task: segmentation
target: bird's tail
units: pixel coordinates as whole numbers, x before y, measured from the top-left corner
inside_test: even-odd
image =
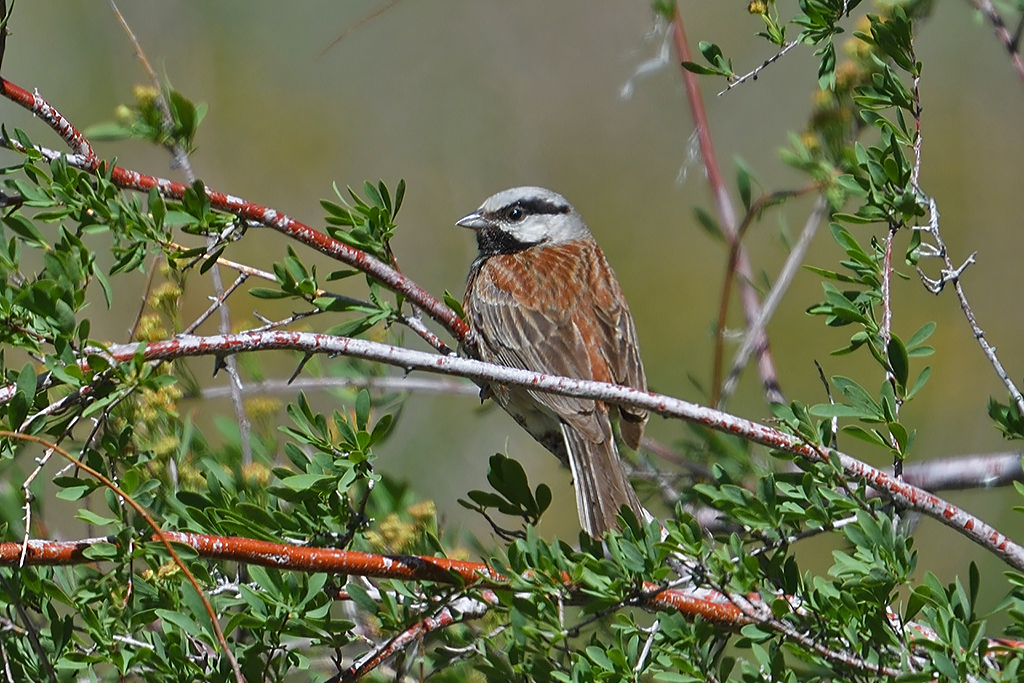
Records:
[[[563,423],[561,427],[569,455],[569,464],[574,482],[580,525],[591,537],[600,538],[604,532],[617,527],[616,517],[623,505],[627,506],[640,521],[653,519],[641,504],[626,474],[609,427],[608,432],[602,442],[591,441],[574,428]]]

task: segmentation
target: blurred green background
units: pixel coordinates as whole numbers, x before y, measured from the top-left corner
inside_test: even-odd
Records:
[[[120,7],[155,67],[189,98],[210,106],[192,162],[207,185],[279,209],[311,225],[322,225],[318,198],[332,196],[331,183],[360,187],[364,179],[409,182],[394,247],[406,273],[438,295],[446,288],[459,296],[475,249],[473,235],[452,225],[494,191],[521,184],[545,185],[564,194],[583,214],[615,269],[635,315],[651,389],[691,400],[704,400],[687,376],[707,385],[726,251],[696,226],[693,207],[711,208],[707,184],[690,140],[693,128],[675,56],[654,72],[636,78],[639,66],[661,54],[665,38],[646,2],[404,0],[348,33],[385,2],[315,2],[126,0]],[[1022,182],[1024,89],[991,31],[963,2],[947,1],[919,30],[916,47],[923,63],[923,189],[938,199],[944,237],[957,263],[977,249],[978,263],[962,280],[980,321],[1013,379],[1024,378],[1024,343],[1020,271],[1024,258]],[[475,397],[414,395],[395,434],[382,450],[378,468],[413,482],[420,495],[434,498],[448,523],[482,529],[481,521],[454,504],[468,489],[485,487],[486,456],[506,448],[557,495],[544,532],[574,537],[577,525],[567,472],[498,410],[480,412]],[[107,3],[34,0],[16,5],[3,68],[6,78],[42,94],[80,128],[109,119],[145,77]],[[894,284],[894,330],[905,339],[927,320],[937,321],[932,380],[923,394],[903,410],[904,423],[919,430],[913,458],[1007,450],[986,415],[987,397],[1006,395],[972,337],[952,292],[928,295],[915,277]],[[778,160],[778,149],[803,126],[816,85],[816,59],[801,47],[753,81],[717,98],[722,81],[701,80],[720,161],[730,179],[740,155],[770,190],[804,183]],[[802,271],[768,330],[787,397],[814,404],[825,399],[812,359],[823,363],[826,374],[846,374],[875,389],[882,379],[871,363],[828,355],[848,339],[848,329],[830,330],[803,312],[821,296],[817,277]],[[681,1],[690,41],[717,41],[742,73],[773,54],[754,34],[762,25],[740,2]],[[770,214],[752,229],[746,242],[756,268],[774,278],[787,254],[780,233],[797,236],[811,204],[805,198]],[[995,572],[1001,564],[952,532],[926,520],[919,529],[920,564],[946,578],[964,570],[971,556]],[[949,498],[1023,541],[1012,491],[952,493]],[[138,170],[181,180],[163,151],[137,143],[101,143],[98,154]],[[253,230],[225,255],[267,270],[288,242],[269,230]],[[140,290],[125,291],[114,312],[93,306],[93,335],[123,342],[137,306]],[[756,376],[748,371],[731,410],[756,420],[768,415]],[[60,147],[60,140],[9,102],[0,121],[23,128],[39,143]],[[833,268],[841,253],[822,229],[807,262]],[[193,277],[184,317],[192,318],[207,306],[204,278]],[[687,434],[683,426],[653,418],[649,433],[671,444]],[[270,315],[267,301],[232,299],[236,324],[255,308]],[[848,440],[840,445],[880,467],[888,458]],[[212,360],[193,364],[200,377],[209,377]],[[227,400],[200,409],[231,414]],[[326,411],[332,399],[321,392],[315,405]],[[282,356],[277,373],[286,377],[292,369]],[[330,264],[306,253],[326,273]]]

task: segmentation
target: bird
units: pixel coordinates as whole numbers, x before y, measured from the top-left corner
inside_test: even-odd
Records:
[[[492,195],[475,211],[458,220],[455,225],[474,230],[479,251],[469,270],[463,306],[472,333],[468,353],[488,363],[577,379],[603,381],[646,391],[647,386],[633,318],[611,267],[580,214],[562,195],[541,187],[516,187]],[[640,520],[651,520],[628,479],[614,437],[612,420],[617,418],[622,439],[631,449],[638,449],[647,417],[646,411],[592,400],[552,394],[493,383],[480,394],[494,398],[527,432],[571,470],[581,528],[594,539],[618,526],[617,517],[623,504]]]

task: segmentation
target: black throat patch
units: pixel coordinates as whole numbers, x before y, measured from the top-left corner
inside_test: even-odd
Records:
[[[539,243],[522,242],[500,228],[494,227],[489,227],[477,230],[476,235],[479,252],[478,259],[484,259],[491,256],[502,254],[513,254],[527,249]]]

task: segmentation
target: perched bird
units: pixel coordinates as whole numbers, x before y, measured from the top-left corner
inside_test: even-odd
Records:
[[[455,224],[475,230],[479,252],[470,269],[463,306],[474,335],[475,353],[482,361],[570,378],[608,382],[647,390],[633,319],[614,274],[580,214],[559,194],[539,187],[518,187],[491,196],[478,209]],[[494,398],[527,432],[571,469],[581,527],[595,539],[617,525],[616,516],[624,504],[641,520],[649,519],[626,475],[615,444],[610,412],[618,412],[621,437],[630,448],[638,448],[648,413],[637,409],[610,407],[602,402],[537,392],[495,384],[489,388]]]

